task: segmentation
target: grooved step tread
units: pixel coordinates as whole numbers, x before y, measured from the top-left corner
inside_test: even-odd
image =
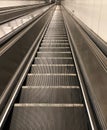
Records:
[[[39,52],[69,52],[70,50],[70,48],[44,48],[40,47],[39,50]]]
[[[63,73],[76,73],[76,70],[74,66],[66,66],[68,65],[64,66],[55,66],[57,65],[53,66],[55,65],[50,66],[46,65],[47,66],[38,66],[40,65],[36,66],[38,65],[34,66],[34,64],[31,68],[31,73],[60,73],[58,74]]]
[[[21,107],[15,106],[13,112],[13,114],[11,122],[10,130],[44,130],[87,130],[89,129],[88,122],[86,117],[86,113],[85,112],[84,107]]]
[[[42,42],[44,43],[48,43],[46,42],[51,43],[67,43],[68,41],[69,40],[64,40],[58,39],[60,40],[53,39],[55,40],[52,39],[48,40],[44,40],[43,38]]]
[[[27,89],[22,89],[20,98],[19,103],[75,103],[77,104],[82,103],[82,99],[83,101],[80,89],[72,89],[64,88],[66,89],[58,88],[25,88]]]
[[[65,37],[44,37],[44,40],[67,40],[69,38]]]
[[[54,59],[50,58],[51,59],[46,58],[42,59],[44,58],[39,59],[35,59],[34,64],[73,64],[73,60],[71,58],[70,60],[68,56],[68,59],[62,59],[64,58],[60,59],[56,59],[58,58]]]
[[[63,44],[53,43],[55,44],[49,43],[45,43],[47,44],[41,44],[41,47],[70,47],[69,44]]]
[[[64,52],[59,52],[61,53],[55,52],[56,53],[50,52],[47,53],[43,52],[39,53],[38,51],[37,56],[38,57],[71,57],[72,56],[70,51],[70,53]]]
[[[28,75],[27,77],[26,86],[78,86],[79,84],[79,82],[77,76],[63,75]]]

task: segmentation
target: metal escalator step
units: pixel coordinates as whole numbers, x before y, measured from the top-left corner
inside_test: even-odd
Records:
[[[25,89],[28,88],[32,88],[30,89],[35,88],[53,88],[56,89],[54,88],[59,89],[57,88],[64,89],[80,89],[80,86],[23,86],[21,87]]]
[[[63,22],[54,22],[50,23],[49,29],[50,28],[55,29],[53,28],[57,29],[55,28],[61,29],[61,28],[65,29],[64,24]]]
[[[68,40],[68,38],[66,37],[44,37],[44,40]]]
[[[47,35],[51,35],[49,34],[54,35],[66,35],[66,33],[62,33],[50,32],[52,33],[49,32],[45,34]]]
[[[29,76],[36,76],[34,75],[39,76],[77,76],[77,74],[75,73],[28,73]]]
[[[27,78],[26,82],[26,86],[78,86],[79,84],[79,82],[77,76],[69,75],[28,75]]]
[[[32,65],[31,69],[31,73],[60,73],[58,74],[63,73],[76,73],[76,70],[73,64],[73,66],[67,66],[69,65],[63,66],[61,66],[57,65],[59,66],[54,65],[48,66],[50,65],[40,65],[42,66],[38,65]]]
[[[63,26],[62,28],[63,25],[63,24],[59,26],[61,27],[57,27],[51,28],[51,26],[48,28],[46,33],[50,32],[51,33],[55,32],[56,33],[66,33],[66,30]],[[58,25],[57,24],[57,26],[58,26]]]
[[[21,92],[19,103],[66,103],[64,104],[69,103],[75,103],[77,104],[82,103],[82,99],[83,101],[80,89],[71,89],[65,88],[67,89],[62,88],[64,89],[60,88],[32,88],[28,87],[30,88],[23,88]]]
[[[63,59],[53,58],[35,58],[34,64],[73,64],[73,60],[71,58],[67,57],[66,59],[62,58]]]
[[[65,29],[64,24],[63,22],[58,22],[60,23],[56,22],[53,22],[55,23],[51,23],[49,27],[50,28],[55,29],[53,28],[57,29],[55,28],[60,29],[62,29],[60,28]]]
[[[71,55],[72,57],[71,52],[37,52],[37,57],[71,57]]]
[[[58,31],[54,29],[50,29],[49,31],[48,29],[46,34],[50,33],[51,34],[61,34],[65,35],[67,33],[63,30]]]
[[[69,52],[70,50],[69,46],[68,48],[56,48],[58,47],[54,48],[52,48],[46,47],[48,48],[42,47],[40,47],[39,50],[39,52]]]
[[[50,39],[52,40],[42,40],[42,43],[68,43],[68,40],[56,40]]]
[[[69,43],[65,42],[67,43],[61,42],[45,42],[47,43],[43,42],[42,41],[41,45],[60,45],[58,46],[63,45],[69,45]]]
[[[48,34],[47,36],[45,33],[45,37],[67,37],[67,35],[59,35],[53,34],[55,35]]]
[[[51,27],[51,24],[50,26],[47,30],[47,32],[54,32],[63,33],[61,32],[66,33],[66,29],[63,27],[63,23],[62,25],[55,27],[57,26]]]
[[[70,47],[52,47],[48,46],[50,47],[46,46],[48,47],[38,47],[42,49],[42,48],[45,49],[70,49]]]
[[[60,44],[56,43],[52,44],[54,43],[47,43],[43,44],[45,43],[41,44],[41,47],[70,47],[68,43],[63,43],[65,44],[61,43]]]
[[[50,106],[46,107],[40,106],[36,107],[33,105],[28,106],[24,105],[21,106],[20,104],[14,106],[14,109],[11,122],[10,129],[11,130],[46,130],[88,130],[89,127],[88,124],[87,118],[84,107],[82,105],[80,106],[73,106],[73,104],[70,108],[70,106],[66,107],[54,107]]]

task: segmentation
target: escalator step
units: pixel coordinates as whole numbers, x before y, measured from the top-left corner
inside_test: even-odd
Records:
[[[37,57],[71,57],[71,55],[72,57],[71,52],[38,52],[37,55]]]
[[[50,43],[46,43],[44,44],[45,43],[41,44],[41,47],[69,47],[69,44],[67,43],[63,43],[65,44],[61,43],[62,44],[55,43],[54,44]]]
[[[34,63],[37,64],[73,64],[73,60],[68,57],[66,59],[62,58],[58,59],[59,58],[35,58],[35,59]]]
[[[51,40],[43,40],[42,43],[58,43],[56,44],[61,43],[61,44],[64,43],[68,43],[68,40],[55,40],[57,39],[53,40],[49,39]]]
[[[22,89],[20,98],[19,102],[22,103],[74,103],[79,104],[77,103],[82,103],[82,99],[83,101],[82,96],[80,90],[81,89],[70,89],[66,88],[68,89],[56,88],[33,88],[27,87],[29,88],[24,88]]]
[[[44,40],[67,40],[69,38],[65,37],[44,37]]]
[[[76,70],[73,64],[72,66],[70,65],[71,66],[68,65],[64,66],[66,65],[63,66],[59,65],[61,66],[57,65],[59,66],[54,65],[48,66],[50,65],[32,65],[31,69],[31,73],[76,73]]]
[[[52,48],[46,47],[48,48],[44,47],[40,47],[39,50],[39,52],[66,52],[70,51],[70,50],[69,46],[68,48]]]
[[[57,37],[55,38],[60,37],[67,37],[67,35],[46,35],[45,33],[45,37]]]
[[[79,82],[77,76],[65,75],[34,75],[30,74],[32,75],[29,74],[27,77],[26,86],[78,86],[79,84]]]
[[[34,105],[29,106],[23,105],[18,105],[16,104],[14,108],[14,109],[11,122],[10,130],[45,130],[88,130],[89,127],[88,124],[84,108],[82,105],[77,107],[73,105],[74,106],[62,107],[57,107],[58,105],[54,107],[50,106],[45,107],[39,106],[38,107]]]

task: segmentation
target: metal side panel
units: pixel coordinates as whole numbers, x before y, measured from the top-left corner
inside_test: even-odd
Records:
[[[37,41],[41,31],[44,26],[45,26],[50,15],[50,12],[46,12],[48,13],[44,14],[44,17],[40,17],[39,20],[38,22],[38,20],[33,23],[27,28],[26,28],[24,32],[17,37],[19,38],[14,38],[14,40],[9,43],[8,47],[3,48],[0,53],[1,54],[0,59],[0,97],[2,94],[6,94],[2,96],[5,97],[7,101],[9,95],[13,89],[15,84],[19,77],[22,72],[22,70],[27,62],[33,50],[32,47],[32,45],[34,49],[37,45]],[[0,99],[0,103],[2,102],[4,105],[5,101],[1,102],[2,98]],[[51,12],[52,14],[52,9]],[[23,61],[24,59],[24,63]],[[35,35],[32,35],[33,34]],[[8,90],[10,91],[7,91]]]
[[[87,35],[75,21],[70,15],[70,14],[63,10],[64,16],[69,32],[70,36],[71,36],[72,44],[76,54],[84,79],[85,82],[87,86],[87,88],[85,88],[87,91],[91,100],[91,101],[93,108],[97,121],[97,126],[101,128],[98,129],[106,130],[107,128],[107,91],[107,71],[105,65],[105,64],[101,58],[105,59],[105,58],[104,54],[102,57],[102,53],[98,52],[96,46],[95,48],[95,43],[91,40],[90,39]]]
[[[3,126],[11,109],[16,98],[21,88],[21,86],[28,70],[34,57],[39,46],[42,35],[49,23],[50,18],[52,17],[51,14],[53,14],[54,8],[53,6],[51,9],[47,11],[40,17],[39,17],[37,21],[35,21],[24,30],[23,30],[19,36],[14,38],[14,42],[12,39],[9,44],[9,45],[1,49],[0,64],[0,74],[1,72],[0,79],[0,105],[0,128],[1,130]],[[34,35],[31,34],[33,33]],[[29,38],[30,36],[30,40]],[[2,50],[3,49],[5,50]]]

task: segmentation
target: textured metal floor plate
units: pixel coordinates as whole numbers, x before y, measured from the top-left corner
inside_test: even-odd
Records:
[[[45,35],[45,37],[67,37],[67,35]]]
[[[20,101],[18,102],[23,103],[75,103],[77,104],[82,103],[82,99],[83,101],[81,94],[80,89],[70,89],[66,88],[68,89],[54,88],[24,88],[26,89],[22,89],[20,99]]]
[[[63,66],[61,65],[62,66],[57,65],[59,66],[53,65],[51,66],[47,65],[43,66],[45,65],[39,66],[41,65],[33,65],[31,68],[31,73],[76,73],[76,70],[74,66],[69,66],[65,65],[67,66]]]
[[[47,44],[41,44],[41,47],[70,47],[69,44],[65,43],[64,44],[62,43],[63,44],[53,43],[55,44],[49,43],[45,43]]]
[[[51,33],[51,35],[55,35],[53,34],[58,35],[66,35],[66,33],[62,32],[56,32],[58,33],[51,31],[50,33],[50,31],[45,34],[47,35]]]
[[[65,37],[44,37],[44,40],[67,40],[69,38]]]
[[[53,58],[55,59],[49,58],[42,58],[38,59],[36,58],[34,62],[36,64],[73,64],[73,60],[71,58],[70,60],[68,56],[68,59],[65,59],[61,58],[63,59],[59,59],[55,58],[57,59]]]
[[[70,48],[50,48],[40,47],[39,50],[39,52],[66,52],[70,51]]]
[[[67,36],[65,33],[64,35],[58,34],[60,35],[53,34],[55,35],[50,34],[46,35],[48,34],[45,34],[45,37],[60,37],[61,35],[61,37],[65,36],[63,37]]]
[[[71,57],[71,55],[72,57],[71,52],[38,52],[37,55],[37,57]]]
[[[61,43],[68,43],[68,40],[59,40],[53,39],[55,40],[51,39],[49,40],[43,40],[42,43],[58,43],[56,44]]]
[[[85,112],[84,107],[50,107],[27,107],[15,106],[14,109],[11,123],[10,130],[44,130],[88,130],[89,127],[88,124]]]
[[[79,82],[77,76],[62,75],[28,75],[27,77],[26,86],[78,86],[79,84]]]

